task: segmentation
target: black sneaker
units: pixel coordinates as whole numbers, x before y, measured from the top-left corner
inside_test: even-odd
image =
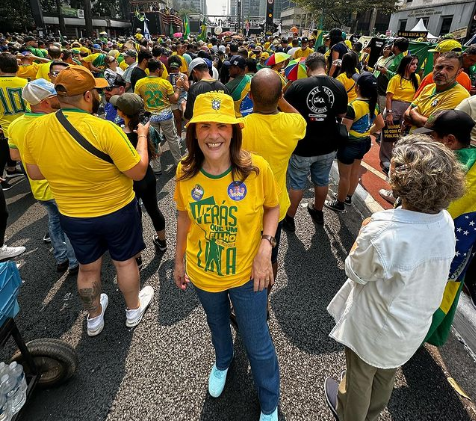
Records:
[[[296,229],[295,224],[294,218],[290,217],[291,216],[286,215],[283,221],[283,229],[289,232],[290,232],[294,233]]]
[[[7,191],[10,190],[13,186],[6,181],[2,181],[1,183],[2,189],[3,191]]]
[[[323,211],[316,210],[314,207],[314,204],[310,203],[308,203],[307,209],[311,217],[315,223],[319,225],[323,225],[324,223]]]
[[[327,403],[332,413],[337,421],[339,420],[337,413],[337,397],[339,384],[332,378],[329,377],[325,379],[324,386],[324,390]]]
[[[157,235],[154,235],[153,240],[153,242],[157,250],[161,252],[165,252],[167,248],[166,240],[160,240]]]
[[[330,201],[326,200],[324,204],[326,207],[336,212],[343,212],[345,211],[345,207],[344,202],[341,202],[335,199],[335,200]]]
[[[67,271],[69,266],[69,262],[67,259],[66,261],[61,263],[57,264],[56,268],[58,273],[63,273]]]
[[[348,195],[347,195],[345,200],[344,203],[346,205],[351,206],[352,204],[352,196]],[[333,196],[337,201],[338,194],[336,193],[335,192]]]
[[[68,275],[70,276],[74,276],[78,275],[79,271],[79,265],[76,265],[78,266],[69,269],[68,271]]]
[[[48,233],[46,233],[43,238],[43,242],[46,243],[51,243],[51,241],[50,234]]]
[[[24,176],[24,173],[20,170],[16,168],[13,170],[6,170],[6,176],[7,178],[11,178],[20,176]]]

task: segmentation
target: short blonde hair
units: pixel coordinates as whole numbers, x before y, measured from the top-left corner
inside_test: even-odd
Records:
[[[451,202],[459,198],[464,194],[465,186],[465,177],[462,167],[458,162],[452,150],[433,140],[428,135],[409,135],[399,140],[393,150],[392,167],[389,181],[395,195],[399,197],[415,210],[425,213],[436,213],[448,207]]]

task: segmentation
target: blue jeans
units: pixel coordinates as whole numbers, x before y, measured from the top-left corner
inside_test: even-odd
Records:
[[[53,253],[56,260],[57,264],[63,263],[68,260],[69,262],[69,270],[78,266],[78,262],[71,244],[68,238],[61,228],[59,211],[56,203],[54,199],[46,201],[39,201],[39,203],[43,205],[48,214],[48,222],[50,238],[53,248]]]
[[[230,298],[233,305],[240,334],[247,352],[250,362],[254,380],[257,387],[261,410],[265,414],[270,414],[278,407],[280,386],[279,367],[275,348],[271,338],[267,321],[267,293],[266,289],[260,292],[253,292],[253,280],[242,286],[216,293],[208,292],[195,287],[197,295],[205,311],[216,355],[216,365],[219,370],[224,370],[228,368],[233,358],[233,343],[230,325]]]

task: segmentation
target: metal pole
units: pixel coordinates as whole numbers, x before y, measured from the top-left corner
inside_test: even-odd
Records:
[[[240,33],[241,31],[241,7],[242,3],[241,0],[237,0],[237,13],[238,19],[237,32]]]

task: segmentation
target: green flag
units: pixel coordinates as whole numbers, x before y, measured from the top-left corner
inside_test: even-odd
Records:
[[[190,33],[190,30],[188,16],[185,16],[183,20],[183,38],[186,39],[187,39]]]

